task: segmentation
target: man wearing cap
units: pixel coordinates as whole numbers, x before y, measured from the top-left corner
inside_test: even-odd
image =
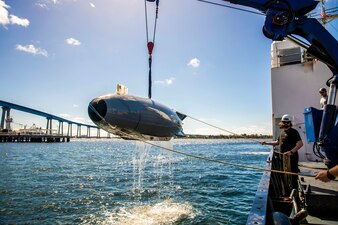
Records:
[[[299,172],[298,163],[299,158],[297,150],[298,151],[303,145],[303,143],[299,134],[298,131],[293,128],[292,127],[292,123],[291,116],[290,116],[286,114],[282,118],[280,123],[279,124],[280,129],[282,129],[278,138],[276,141],[268,142],[261,142],[262,145],[279,145],[280,149],[280,152],[287,156],[288,157],[290,157],[291,167],[291,172],[297,173]],[[293,188],[297,189],[298,185],[297,176],[292,176],[292,188]]]
[[[328,97],[327,92],[328,91],[324,88],[321,88],[320,87],[319,92],[321,96],[320,103],[320,108],[323,109],[324,107],[325,104],[326,106]]]

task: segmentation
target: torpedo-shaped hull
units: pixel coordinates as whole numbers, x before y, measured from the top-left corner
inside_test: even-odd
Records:
[[[182,131],[182,121],[184,118],[181,114],[174,111],[165,106],[150,99],[129,95],[122,95],[113,94],[99,97],[91,101],[88,108],[88,114],[92,121],[98,126],[106,131],[114,134],[126,139],[135,139],[158,140],[169,140],[175,136],[180,136],[184,135]]]

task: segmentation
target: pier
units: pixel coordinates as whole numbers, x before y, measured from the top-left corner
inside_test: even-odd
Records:
[[[8,134],[4,133],[0,133],[0,143],[3,142],[25,142],[44,143],[63,142],[69,142],[71,137],[67,136],[55,135],[37,135],[27,134],[23,135],[15,133],[11,134],[11,133]]]
[[[69,142],[71,138],[102,138],[100,134],[100,128],[96,126],[92,125],[75,122],[70,120],[34,109],[23,106],[16,104],[0,100],[0,107],[2,107],[2,114],[0,124],[0,142],[45,142],[49,143],[56,142]],[[17,131],[12,131],[11,123],[13,123],[13,119],[11,116],[11,110],[16,110],[27,113],[43,117],[46,119],[46,128],[44,129],[35,127],[28,129],[21,129]],[[58,121],[58,129],[53,129],[53,121]],[[86,134],[81,134],[82,127],[88,128]],[[97,131],[95,136],[91,136],[91,130],[93,129]],[[76,134],[73,135],[73,125],[76,126]],[[64,131],[64,125],[68,126],[66,127],[67,132]],[[106,138],[110,138],[109,132]]]

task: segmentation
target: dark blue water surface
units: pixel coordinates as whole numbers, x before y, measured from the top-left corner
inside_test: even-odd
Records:
[[[0,143],[0,224],[6,224],[165,224],[245,224],[262,172],[234,167],[187,157],[170,152],[138,142],[115,139],[107,140],[75,140],[69,143],[55,143],[51,144],[33,143]],[[248,165],[263,167],[269,150],[255,142],[244,140],[175,140],[167,143],[162,143],[165,147],[219,160]]]

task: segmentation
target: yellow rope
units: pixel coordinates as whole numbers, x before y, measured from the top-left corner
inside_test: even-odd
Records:
[[[263,171],[279,173],[293,175],[299,175],[307,177],[315,177],[312,175],[304,174],[300,174],[292,172],[275,170],[257,167],[253,166],[249,166],[241,164],[231,163],[232,162],[223,161],[205,157],[200,156],[183,152],[168,148],[161,146],[145,140],[139,139],[137,140],[159,148],[172,152],[190,157],[207,161],[219,163],[226,165],[229,165],[242,168],[258,170]]]

